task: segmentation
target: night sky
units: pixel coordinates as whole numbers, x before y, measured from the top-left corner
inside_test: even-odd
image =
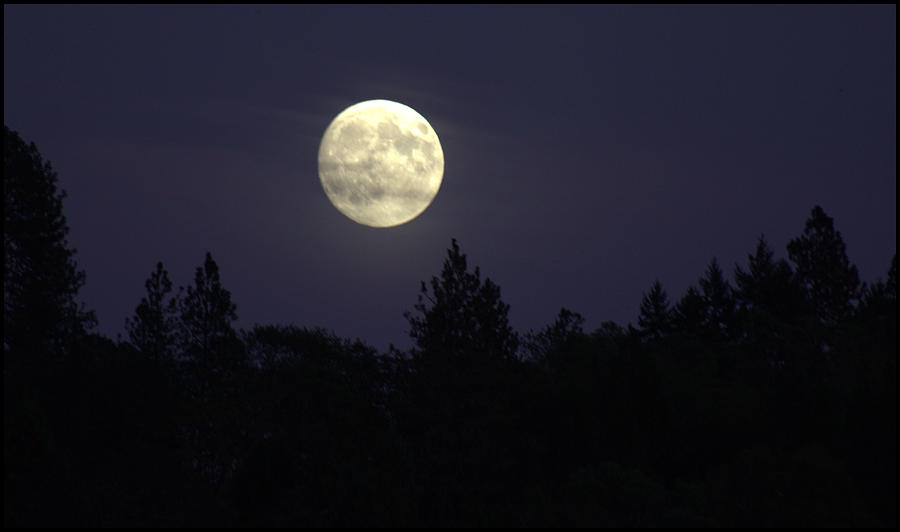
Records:
[[[551,323],[561,306],[584,314],[588,331],[606,320],[634,324],[641,298],[656,278],[676,301],[715,255],[728,273],[745,262],[763,232],[779,258],[817,203],[832,217],[864,282],[884,277],[896,247],[896,6],[636,7],[285,7],[255,6],[201,7],[27,6],[4,6],[4,123],[37,146],[58,172],[77,261],[88,277],[79,297],[98,314],[100,332],[115,338],[145,292],[144,281],[161,260],[176,285],[187,285],[210,250],[238,308],[238,325],[289,323],[323,327],[347,338],[358,337],[380,348],[410,345],[404,311],[413,309],[421,281],[439,273],[452,237],[480,270],[500,285],[514,327],[522,332]],[[440,137],[446,161],[444,181],[433,203],[419,218],[396,228],[375,229],[352,222],[328,203],[317,174],[318,143],[331,120],[349,105],[376,97],[403,102],[426,117]]]

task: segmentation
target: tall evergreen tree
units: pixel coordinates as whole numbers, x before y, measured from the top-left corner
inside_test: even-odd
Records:
[[[739,266],[735,266],[735,278],[737,286],[737,296],[743,312],[761,312],[781,316],[786,316],[796,310],[798,292],[790,265],[783,259],[775,260],[773,252],[769,247],[764,235],[760,235],[754,254],[748,256],[748,264],[746,272]]]
[[[76,301],[76,295],[85,282],[85,273],[77,268],[75,253],[66,239],[69,229],[63,211],[64,191],[57,190],[57,176],[49,161],[45,162],[34,143],[27,144],[16,132],[4,126],[4,224],[4,321],[3,326],[4,352],[60,354],[96,322],[92,312],[85,311]]]
[[[671,325],[671,320],[668,297],[660,282],[657,279],[651,286],[650,292],[643,294],[638,322],[642,333],[646,338],[657,340],[665,336],[669,333]]]
[[[478,354],[495,359],[512,359],[515,355],[519,340],[508,321],[509,306],[500,299],[500,287],[487,278],[482,282],[478,266],[473,273],[468,272],[466,255],[461,253],[457,241],[453,239],[440,276],[431,278],[430,288],[423,282],[415,309],[419,315],[405,314],[410,324],[410,333],[420,353],[439,353],[452,356],[463,353]]]
[[[169,296],[172,290],[172,284],[162,263],[159,261],[155,270],[147,280],[145,284],[147,295],[143,297],[136,309],[134,317],[126,320],[126,327],[131,343],[142,352],[154,359],[169,359],[174,358],[178,327],[177,308],[178,303],[177,298]]]
[[[860,290],[860,300],[856,315],[864,320],[873,318],[873,314],[880,315],[885,315],[889,309],[893,308],[895,312],[896,298],[896,268],[895,257],[893,257],[889,268],[887,272],[887,278],[885,281],[879,280],[873,283],[865,283]]]
[[[672,310],[671,315],[671,319],[672,323],[679,333],[689,336],[699,337],[705,335],[708,312],[708,307],[707,302],[698,290],[693,285],[687,290],[685,295],[681,298]]]
[[[181,332],[181,344],[185,355],[199,359],[213,370],[217,365],[213,358],[221,354],[222,350],[238,338],[232,324],[237,319],[236,305],[232,302],[230,292],[223,287],[220,280],[219,267],[207,251],[203,267],[197,267],[193,286],[188,286],[184,296],[180,302]]]
[[[852,313],[858,301],[860,293],[860,282],[857,269],[850,261],[840,232],[834,229],[833,219],[826,215],[822,208],[818,205],[813,208],[810,218],[806,221],[803,235],[790,241],[787,246],[789,258],[796,266],[795,273],[810,302],[815,306],[817,316],[820,322],[827,326],[834,325],[848,318]]]
[[[856,310],[855,320],[867,331],[859,338],[865,342],[876,342],[891,339],[885,343],[894,344],[896,339],[896,257],[893,257],[887,275],[887,280],[864,285],[861,290],[860,302]],[[888,348],[889,358],[895,359],[894,348]]]
[[[414,313],[406,313],[415,347],[398,389],[397,419],[399,429],[409,443],[414,482],[423,489],[421,510],[425,526],[483,522],[488,498],[505,495],[502,483],[514,473],[516,460],[510,458],[521,440],[516,431],[520,425],[509,406],[516,403],[516,377],[521,369],[516,357],[518,338],[508,322],[509,306],[500,299],[500,288],[489,279],[482,279],[479,268],[469,271],[466,257],[453,239],[440,275],[423,284]]]
[[[890,267],[888,272],[886,284],[886,288],[888,292],[889,297],[895,300],[897,295],[896,278],[896,274],[897,270],[896,265],[896,253],[892,258]]]
[[[717,261],[714,257],[710,263],[703,277],[699,282],[703,298],[706,304],[706,314],[704,320],[704,327],[708,333],[717,339],[724,339],[730,337],[733,333],[732,329],[735,316],[735,301],[733,291]]]
[[[771,367],[786,367],[795,373],[800,371],[798,357],[805,357],[810,348],[807,330],[811,310],[789,264],[783,259],[776,260],[764,237],[760,235],[755,252],[749,256],[746,271],[739,266],[735,267],[736,290],[740,327],[737,335],[754,354],[754,359],[750,362]]]
[[[188,396],[195,407],[193,425],[187,435],[196,469],[213,485],[221,488],[230,480],[241,457],[245,434],[244,424],[251,413],[243,396],[246,391],[247,363],[244,348],[233,326],[236,317],[236,305],[232,302],[230,293],[221,283],[218,265],[207,251],[203,266],[197,268],[193,285],[187,287],[179,301],[180,311],[180,341],[182,373]]]
[[[526,340],[526,349],[531,359],[543,362],[550,355],[571,348],[574,343],[586,337],[583,328],[584,319],[579,313],[570,311],[562,307],[554,323],[545,327],[536,333],[528,333]]]

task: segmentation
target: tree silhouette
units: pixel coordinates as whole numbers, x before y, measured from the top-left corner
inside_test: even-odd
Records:
[[[834,325],[848,318],[852,312],[858,299],[860,283],[857,268],[850,263],[840,231],[834,229],[833,219],[826,215],[822,208],[818,205],[813,208],[810,218],[806,221],[803,235],[790,241],[787,246],[789,258],[796,266],[796,275],[809,300],[815,303],[816,313],[821,323],[828,325]]]
[[[207,251],[203,266],[196,269],[194,283],[184,290],[184,297],[179,299],[180,315],[180,341],[182,378],[189,399],[193,404],[193,419],[187,432],[187,440],[194,453],[193,459],[197,470],[216,487],[220,488],[228,482],[241,458],[241,450],[244,446],[245,422],[252,413],[243,396],[246,392],[246,374],[249,370],[243,346],[232,324],[236,319],[236,305],[232,302],[230,292],[222,286],[217,263]]]
[[[761,236],[746,265],[736,266],[732,287],[715,258],[672,307],[658,279],[642,297],[637,329],[607,321],[587,332],[583,316],[562,308],[551,323],[526,336],[522,356],[497,284],[473,270],[454,239],[440,273],[423,284],[413,312],[405,313],[415,345],[407,352],[380,353],[360,340],[350,342],[322,329],[283,325],[256,325],[249,331],[235,332],[236,307],[209,252],[189,286],[172,296],[172,283],[161,263],[149,274],[145,294],[126,324],[129,343],[84,332],[90,320],[73,302],[83,279],[65,242],[66,226],[53,172],[32,147],[6,129],[4,243],[7,256],[4,281],[4,524],[8,526],[410,526],[894,526],[896,522],[896,261],[893,257],[885,280],[861,286],[830,218],[817,206],[802,235],[787,246],[791,261],[777,259]]]
[[[723,271],[714,257],[708,266],[703,278],[700,279],[699,283],[706,306],[706,315],[704,319],[704,325],[708,334],[712,335],[714,339],[723,340],[732,337],[734,333],[733,329],[735,316],[735,300],[732,288],[725,277]]]
[[[479,267],[469,273],[466,258],[453,239],[441,273],[427,285],[423,282],[414,315],[407,312],[415,345],[410,362],[401,374],[399,401],[396,407],[399,429],[409,443],[415,470],[414,482],[423,483],[422,503],[423,525],[459,525],[467,523],[487,523],[485,504],[488,498],[504,499],[509,495],[503,479],[512,473],[510,460],[502,455],[516,447],[514,426],[516,418],[508,407],[517,397],[512,391],[518,338],[508,322],[508,306],[500,298],[500,288],[489,279],[481,279]]]
[[[760,235],[754,254],[748,256],[748,266],[746,271],[739,266],[735,266],[735,279],[737,286],[737,293],[740,310],[744,315],[745,325],[747,320],[780,321],[787,323],[797,322],[808,310],[808,305],[797,283],[790,265],[783,259],[776,260],[764,236]]]
[[[670,331],[671,321],[668,297],[666,293],[663,289],[660,282],[657,279],[651,286],[650,291],[643,295],[640,307],[640,311],[638,319],[638,323],[644,336],[649,339],[658,340],[664,337]]]
[[[739,266],[735,266],[735,277],[741,302],[745,310],[749,309],[770,312],[778,312],[778,303],[784,296],[783,290],[792,284],[792,272],[789,265],[783,260],[774,261],[774,254],[762,234],[758,240],[754,254],[748,255],[748,266],[746,271]]]
[[[887,517],[886,522],[890,527],[896,520],[896,429],[897,323],[896,259],[894,255],[887,273],[886,283],[879,281],[865,288],[856,316],[853,339],[848,355],[839,368],[842,383],[849,383],[851,401],[846,438],[841,438],[853,450],[849,457],[862,490],[878,513]]]
[[[545,363],[549,357],[572,348],[574,343],[584,338],[585,334],[583,329],[584,319],[579,313],[571,311],[565,308],[561,308],[555,321],[537,332],[528,334],[525,341],[529,359]]]
[[[244,335],[251,355],[261,366],[254,379],[253,414],[245,428],[253,435],[248,457],[235,474],[236,506],[248,523],[291,526],[300,523],[339,526],[386,526],[398,523],[409,504],[399,449],[394,445],[383,408],[382,390],[384,383],[373,349],[358,342],[345,341],[321,329],[303,329],[293,326],[257,326]]]
[[[172,285],[167,272],[160,261],[145,283],[147,294],[136,308],[134,317],[126,320],[126,327],[131,343],[142,352],[154,359],[174,359],[177,342],[178,322],[178,298],[171,297]]]
[[[896,274],[897,270],[896,265],[896,253],[892,258],[890,267],[888,273],[886,284],[886,288],[890,297],[896,300],[897,291],[896,282]]]
[[[798,371],[796,360],[807,348],[808,336],[805,332],[809,321],[810,306],[797,282],[790,265],[783,259],[776,260],[763,234],[758,240],[755,252],[748,256],[747,270],[735,265],[736,290],[739,318],[738,336],[752,355],[744,358],[749,370],[744,373],[759,374],[749,369],[754,367],[756,371],[765,371],[764,367],[783,368],[787,363],[792,372]]]
[[[207,251],[203,266],[196,269],[194,284],[187,287],[184,297],[180,301],[181,333],[181,348],[185,356],[195,359],[200,365],[212,371],[219,371],[226,360],[217,360],[223,351],[233,347],[238,338],[232,324],[237,319],[236,306],[231,300],[231,295],[221,284],[218,265]]]
[[[500,299],[500,288],[487,277],[482,283],[478,266],[473,273],[468,272],[466,255],[460,252],[457,241],[453,239],[440,276],[431,278],[430,288],[423,282],[415,309],[419,315],[405,313],[410,325],[410,333],[420,353],[439,353],[451,356],[463,353],[478,353],[482,356],[501,360],[514,358],[519,341],[508,320],[509,306]]]
[[[65,192],[57,190],[57,175],[48,161],[44,161],[33,142],[28,145],[17,133],[4,126],[4,169],[3,176],[4,198],[4,322],[3,326],[4,352],[39,354],[59,354],[95,323],[94,314],[79,307],[75,297],[85,281],[85,273],[77,268],[75,250],[70,248],[66,239],[69,229],[62,210]]]
[[[692,285],[671,311],[671,318],[672,324],[679,334],[694,337],[703,336],[707,329],[707,322],[709,315],[709,307],[708,300]],[[653,308],[652,304],[647,308],[652,312]]]

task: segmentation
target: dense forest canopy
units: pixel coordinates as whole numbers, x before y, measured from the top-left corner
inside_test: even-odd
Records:
[[[762,235],[731,277],[715,257],[681,298],[671,298],[659,281],[652,282],[639,303],[638,327],[607,322],[595,331],[584,331],[582,315],[566,308],[546,327],[520,335],[511,327],[499,285],[470,265],[458,242],[452,240],[442,271],[423,284],[407,316],[413,348],[381,353],[361,341],[347,341],[321,329],[279,324],[234,329],[237,309],[209,252],[189,284],[176,288],[162,263],[148,266],[146,293],[125,325],[126,337],[114,340],[91,332],[97,320],[76,301],[85,278],[65,237],[68,231],[56,175],[34,146],[4,128],[4,526],[896,526],[896,262],[892,260],[883,279],[862,283],[833,220],[818,205],[780,259]]]

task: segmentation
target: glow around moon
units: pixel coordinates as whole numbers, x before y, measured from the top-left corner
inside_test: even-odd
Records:
[[[328,126],[322,139],[318,155],[318,168],[320,180],[328,198],[339,211],[358,223],[374,227],[390,227],[406,223],[419,215],[430,205],[441,185],[444,168],[443,152],[437,135],[426,119],[412,109],[399,103],[386,100],[370,100],[353,105],[342,112]]]

